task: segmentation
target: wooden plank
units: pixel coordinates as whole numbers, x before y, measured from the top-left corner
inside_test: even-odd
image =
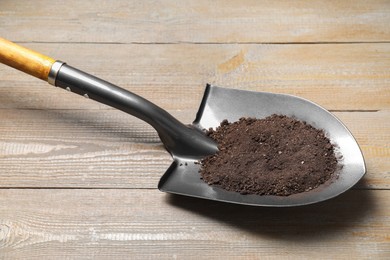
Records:
[[[390,188],[390,120],[390,110],[381,111],[372,113],[350,113],[346,112],[336,113],[335,114],[349,129],[353,134],[357,141],[363,153],[365,160],[367,169],[367,173],[362,182],[357,185],[358,188],[378,188],[380,187],[388,189]]]
[[[0,109],[0,177],[1,181],[0,187],[82,187],[129,188],[156,188],[159,179],[168,167],[172,160],[169,154],[164,150],[154,129],[138,119],[121,112],[113,110],[28,110]],[[390,189],[389,173],[390,165],[390,109],[377,112],[336,112],[335,115],[341,119],[355,136],[361,147],[366,160],[368,171],[364,182],[360,183],[356,188]],[[171,111],[171,113],[184,123],[191,123],[195,116],[196,110]]]
[[[250,90],[292,94],[307,98],[331,110],[371,110],[390,109],[390,44],[331,44],[309,45],[305,44],[267,45],[203,45],[191,44],[157,45],[63,44],[25,44],[27,46],[67,62],[72,65],[108,80],[142,96],[169,110],[198,109],[206,82],[222,86]],[[101,109],[105,106],[79,98],[64,92],[60,89],[54,89],[45,83],[5,66],[0,66],[0,108],[69,109]]]
[[[96,111],[90,111],[54,110],[50,111],[32,110],[1,110],[0,143],[0,174],[4,179],[0,185],[19,187],[138,187],[142,188],[156,187],[158,181],[171,162],[170,155],[164,150],[155,131],[149,126],[139,120],[124,113],[112,110]]]
[[[260,2],[251,0],[239,1],[128,1],[79,1],[75,0],[63,1],[44,0],[36,2],[0,1],[0,34],[15,41],[68,42],[114,42],[127,43],[131,42],[156,43],[199,42],[226,43],[238,42],[242,43],[287,42],[359,42],[390,41],[390,2],[386,0],[363,1],[359,0],[353,2],[336,0],[328,1],[264,1]]]
[[[266,208],[243,206],[164,194],[156,190],[60,190],[0,189],[0,259],[32,259],[55,258],[59,255],[63,258],[92,258],[139,259],[144,258],[177,259],[251,259],[255,258],[284,257],[304,259],[322,258],[331,259],[360,259],[365,258],[384,259],[390,255],[390,218],[388,210],[390,206],[390,190],[377,191],[365,190],[351,191],[335,199],[322,203],[304,207],[284,208]]]

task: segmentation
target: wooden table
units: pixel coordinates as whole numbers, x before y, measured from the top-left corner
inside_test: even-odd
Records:
[[[294,94],[311,100],[327,108],[343,121],[355,136],[364,154],[368,170],[364,179],[351,190],[333,200],[309,206],[290,208],[265,208],[234,205],[164,194],[156,189],[158,181],[172,160],[161,144],[155,131],[145,123],[124,113],[64,91],[5,66],[0,67],[0,259],[97,259],[260,259],[267,258],[324,259],[390,258],[390,4],[389,0],[375,1],[123,1],[23,1],[1,0],[0,5],[0,35],[108,80],[149,99],[187,124],[194,119],[206,83],[247,90]]]

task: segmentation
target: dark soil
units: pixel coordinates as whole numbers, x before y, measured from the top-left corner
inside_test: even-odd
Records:
[[[246,194],[269,195],[286,196],[311,190],[326,182],[336,172],[337,162],[333,146],[322,130],[317,129],[306,123],[286,116],[278,115],[273,115],[264,119],[242,118],[238,121],[233,123],[224,120],[216,130],[211,129],[206,133],[218,143],[220,151],[215,154],[201,160],[201,168],[200,172],[203,180],[210,185],[215,185],[227,190]]]

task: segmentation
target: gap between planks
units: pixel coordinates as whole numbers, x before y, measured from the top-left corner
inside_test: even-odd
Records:
[[[49,108],[51,109],[43,108],[0,108],[0,110],[4,110],[5,111],[9,110],[26,111],[32,111],[30,110],[39,111],[45,111],[49,110],[56,111],[67,110],[78,111],[91,110],[106,111],[115,110],[119,111],[118,109],[112,108],[90,108],[86,109],[78,108]],[[381,112],[381,110],[377,109],[330,109],[326,111],[333,112],[350,112],[352,113],[357,112],[370,113],[374,113]]]
[[[156,190],[159,188],[139,187],[115,187],[117,188],[109,187],[34,187],[30,186],[32,187],[0,187],[0,190]],[[388,190],[386,189],[377,189],[380,190]],[[377,190],[375,189],[369,189],[372,190]],[[360,189],[363,190],[365,189]]]
[[[0,187],[0,190],[158,190],[158,188],[140,187],[60,187],[56,186],[50,187],[30,187],[26,186],[28,187]],[[353,187],[348,190],[360,190],[360,191],[364,190],[381,191],[385,191],[390,190],[390,188],[386,188],[366,187],[359,186],[357,187]]]
[[[316,42],[312,41],[304,42],[250,42],[252,41],[244,42],[229,41],[223,42],[196,42],[186,41],[164,42],[141,42],[137,41],[123,42],[109,42],[111,41],[103,42],[99,42],[77,41],[14,41],[15,43],[22,44],[27,44],[31,43],[40,44],[98,44],[105,45],[103,44],[111,45],[109,44],[116,45],[114,44],[121,45],[167,45],[184,44],[207,45],[269,45],[311,45],[309,44],[318,45],[345,44],[386,44],[390,43],[390,41],[337,41],[333,42],[329,41],[320,41]]]

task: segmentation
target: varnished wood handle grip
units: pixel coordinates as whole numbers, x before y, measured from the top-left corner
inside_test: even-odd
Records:
[[[38,78],[47,81],[48,79],[49,72],[55,60],[51,58],[34,51],[26,48],[2,38],[0,38],[0,62],[19,70]]]

